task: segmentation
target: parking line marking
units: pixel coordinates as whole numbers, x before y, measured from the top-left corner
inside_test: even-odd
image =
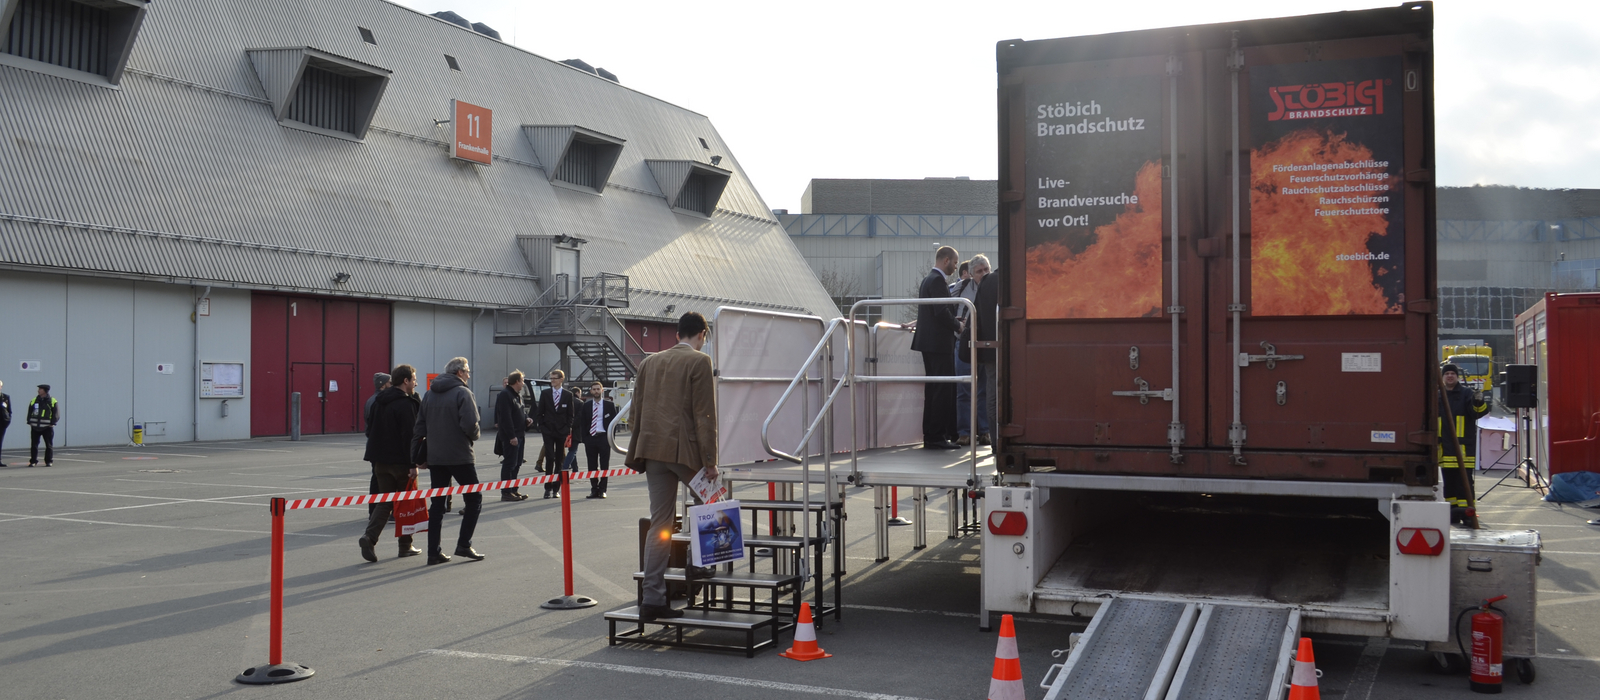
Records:
[[[600,576],[580,563],[572,562],[573,571],[590,583],[616,599],[625,601],[636,598],[636,593],[627,591],[608,580]],[[559,562],[564,558],[562,552],[540,538],[514,518],[508,518],[505,522],[523,538],[541,550],[547,555]]]
[[[759,688],[767,690],[804,693],[840,697],[859,698],[865,700],[923,700],[915,697],[761,680],[645,667],[638,667],[607,663],[435,649],[426,649],[417,653],[432,655],[508,662],[513,663],[589,669],[704,682]]]
[[[8,518],[0,522],[11,522],[21,520],[50,520],[90,524],[165,529],[235,533],[258,535],[271,535],[269,531],[259,531],[179,526],[101,521],[51,516],[39,516],[4,513],[0,513],[0,517]],[[286,532],[285,535],[292,535],[333,538],[337,536],[331,534]]]
[[[165,453],[141,451],[113,450],[86,448],[78,448],[83,451],[93,454],[114,454],[147,455],[166,456],[208,459],[210,455],[201,455],[174,453]]]

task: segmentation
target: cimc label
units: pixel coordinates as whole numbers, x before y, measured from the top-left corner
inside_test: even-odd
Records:
[[[1371,431],[1371,442],[1376,443],[1387,443],[1392,444],[1396,442],[1396,431]]]

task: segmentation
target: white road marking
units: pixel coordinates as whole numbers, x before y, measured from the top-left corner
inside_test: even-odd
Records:
[[[230,529],[191,527],[149,524],[112,522],[51,516],[38,516],[4,513],[0,513],[0,517],[7,518],[0,523],[22,520],[49,520],[90,524],[161,529],[168,529],[236,533],[258,535],[270,535],[270,531],[257,531]],[[329,534],[286,532],[286,535],[321,537],[336,537],[336,535]]]
[[[922,700],[914,697],[779,682],[663,669],[583,661],[435,649],[429,649],[418,652],[423,654],[514,663],[588,669],[741,686],[773,691],[804,693],[840,697],[859,698],[865,700]]]
[[[1555,600],[1542,600],[1538,601],[1538,607],[1543,608],[1549,606],[1588,602],[1600,600],[1600,595],[1580,595],[1572,597]]]
[[[1369,700],[1373,686],[1376,680],[1381,662],[1388,649],[1389,639],[1385,637],[1371,637],[1367,641],[1355,669],[1352,674],[1352,679],[1345,694],[1346,700]]]
[[[79,448],[84,452],[95,454],[117,454],[142,455],[167,456],[206,459],[211,457],[208,455],[200,455],[176,453],[164,453],[139,450],[140,451],[116,450],[85,448]]]
[[[615,599],[623,601],[636,599],[636,593],[625,590],[578,562],[573,562],[573,572]],[[506,523],[522,537],[559,563],[563,558],[562,552],[544,541],[514,518],[507,518]]]
[[[17,589],[9,590],[0,590],[0,595],[81,593],[102,592],[122,592],[138,589],[151,589],[181,587],[210,586],[235,586],[244,585],[265,587],[270,583],[266,581],[220,581],[216,582],[203,582],[115,586],[80,588]],[[118,565],[135,566],[130,564],[120,564]]]

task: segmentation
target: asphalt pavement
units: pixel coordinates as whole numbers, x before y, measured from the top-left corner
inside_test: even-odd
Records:
[[[358,435],[281,439],[60,450],[54,468],[25,468],[26,456],[8,449],[0,475],[0,536],[6,543],[0,580],[0,698],[213,698],[227,696],[377,698],[815,698],[983,698],[989,686],[996,634],[978,630],[979,549],[976,536],[945,540],[944,498],[931,498],[928,549],[913,551],[912,528],[891,528],[891,561],[873,562],[870,491],[851,489],[843,619],[824,619],[817,637],[833,658],[800,664],[766,650],[755,656],[633,645],[608,647],[603,612],[633,603],[638,520],[647,513],[642,477],[613,478],[608,500],[573,500],[575,593],[598,599],[599,606],[575,611],[543,610],[539,604],[562,593],[560,502],[538,497],[512,504],[488,493],[474,546],[488,558],[426,567],[424,557],[398,559],[391,529],[379,541],[377,564],[362,561],[356,542],[365,523],[366,506],[289,511],[286,522],[284,659],[315,668],[314,678],[269,688],[234,684],[238,672],[267,662],[270,496],[298,498],[365,494],[369,474]],[[1585,524],[1600,511],[1543,504],[1532,491],[1501,488],[1482,504],[1487,527],[1541,529],[1546,545],[1540,575],[1538,680],[1530,687],[1508,680],[1507,696],[1568,698],[1600,696],[1600,528]],[[1434,673],[1430,655],[1410,642],[1326,636],[1315,638],[1323,697],[1351,699],[1465,697],[1467,679]],[[1085,620],[1024,614],[1016,625],[1028,698],[1043,698],[1038,681]],[[500,468],[486,441],[479,443],[480,479],[495,480]],[[453,546],[461,518],[451,515],[444,525],[446,550]],[[765,499],[766,488],[749,484],[735,495]],[[911,515],[910,490],[900,490],[902,515]]]

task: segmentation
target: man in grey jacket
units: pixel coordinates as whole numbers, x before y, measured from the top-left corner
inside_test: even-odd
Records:
[[[430,488],[449,488],[452,480],[463,486],[479,483],[475,469],[473,444],[480,436],[480,418],[473,394],[465,383],[471,378],[467,358],[457,357],[448,362],[442,374],[436,377],[425,397],[414,428],[414,443],[425,441],[426,463],[430,476]],[[476,492],[463,494],[463,518],[455,555],[481,561],[484,557],[472,548],[472,538],[481,509],[482,495]],[[447,509],[446,496],[430,499],[429,518],[429,565],[447,562],[451,557],[443,553],[441,543],[443,517]]]

